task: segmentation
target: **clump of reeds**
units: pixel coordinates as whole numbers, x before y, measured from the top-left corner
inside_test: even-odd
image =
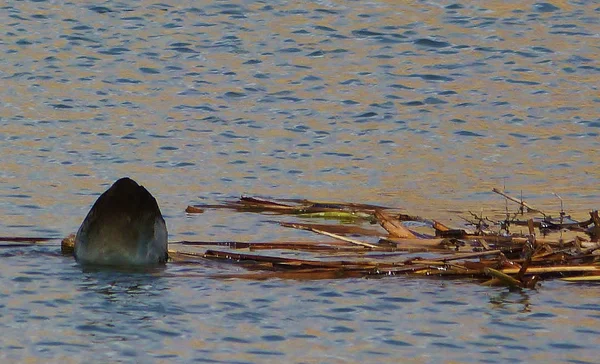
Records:
[[[569,281],[600,280],[600,267],[598,263],[600,246],[597,242],[600,224],[597,211],[592,211],[588,221],[574,221],[561,210],[558,218],[553,218],[523,201],[493,189],[508,200],[519,204],[519,211],[501,221],[495,221],[473,214],[467,221],[475,230],[452,229],[435,220],[395,213],[393,208],[366,204],[346,203],[327,203],[295,199],[268,200],[255,197],[245,197],[219,205],[188,206],[188,213],[214,208],[224,208],[244,212],[255,212],[341,220],[346,224],[319,224],[300,222],[279,222],[284,227],[307,230],[334,239],[315,242],[230,242],[224,243],[183,241],[182,245],[225,245],[232,250],[209,249],[193,257],[234,262],[256,272],[222,276],[255,279],[264,279],[273,277],[303,279],[362,277],[393,275],[476,279],[487,285],[504,285],[513,287],[532,288],[541,280],[557,277]],[[265,250],[300,250],[312,253],[312,259],[299,259],[263,254]],[[431,234],[414,232],[404,226],[403,221],[418,221],[430,227]],[[539,237],[553,231],[565,231],[575,232],[571,239]],[[386,232],[360,227],[365,220],[379,224]],[[510,226],[527,226],[528,234],[510,233]],[[236,248],[262,252],[258,254],[237,253]],[[191,258],[184,253],[172,252],[175,259]],[[498,231],[491,230],[489,225],[498,226]],[[335,259],[342,254],[344,259]]]

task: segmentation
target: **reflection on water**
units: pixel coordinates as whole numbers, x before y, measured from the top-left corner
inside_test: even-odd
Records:
[[[515,310],[518,312],[529,312],[531,311],[530,307],[529,292],[525,290],[519,289],[511,289],[499,292],[497,295],[490,297],[490,303],[499,309]]]
[[[481,287],[469,282],[390,277],[377,280],[359,279],[305,282],[276,280],[254,282],[245,280],[218,280],[184,276],[189,266],[168,265],[166,271],[153,275],[103,271],[85,272],[69,258],[56,256],[44,260],[24,256],[3,259],[2,317],[0,323],[5,338],[2,353],[4,359],[85,357],[100,361],[129,360],[134,361],[163,360],[223,362],[269,362],[273,361],[318,362],[396,361],[400,358],[409,362],[483,362],[529,361],[563,362],[567,361],[594,362],[596,353],[595,344],[600,333],[594,326],[600,309],[592,292],[594,288],[557,282],[546,282],[541,290],[511,292],[504,288]],[[573,294],[565,298],[565,291]]]
[[[553,192],[564,198],[566,210],[584,215],[599,202],[595,153],[599,148],[597,36],[600,32],[597,4],[587,2],[522,2],[380,1],[368,3],[339,1],[178,3],[173,1],[87,2],[77,4],[43,1],[7,3],[0,13],[2,35],[0,134],[0,189],[1,235],[63,237],[76,230],[94,200],[117,178],[128,175],[143,183],[158,199],[173,239],[259,240],[306,237],[305,232],[283,231],[259,216],[214,212],[188,217],[182,211],[188,203],[213,202],[245,193],[400,206],[413,213],[460,225],[452,210],[504,213],[504,202],[489,191],[506,183],[508,190],[544,210],[559,212],[560,204]],[[598,331],[590,323],[598,315],[591,287],[552,283],[526,294],[460,284],[396,279],[310,282],[213,280],[200,277],[226,269],[219,266],[170,266],[147,277],[129,272],[83,272],[71,259],[58,256],[54,247],[3,249],[0,270],[3,342],[0,354],[10,360],[98,357],[98,361],[169,359],[217,362],[279,362],[414,361],[503,362],[507,360],[593,362]]]

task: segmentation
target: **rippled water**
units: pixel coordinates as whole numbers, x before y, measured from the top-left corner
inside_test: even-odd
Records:
[[[215,202],[245,194],[365,202],[404,207],[408,211],[459,225],[455,211],[503,212],[504,203],[489,190],[503,186],[545,210],[559,211],[558,192],[569,211],[582,216],[598,206],[599,90],[600,7],[595,2],[561,1],[542,3],[492,1],[481,2],[383,1],[211,2],[139,1],[71,2],[41,0],[9,3],[1,6],[0,113],[0,235],[62,237],[76,230],[96,196],[117,178],[127,175],[141,182],[158,198],[172,238],[256,241],[309,236],[270,225],[264,216],[214,212],[188,217],[182,211],[188,203]],[[0,350],[3,361],[50,360],[145,361],[149,359],[218,362],[391,362],[403,361],[506,362],[595,362],[598,309],[594,287],[547,281],[539,291],[513,293],[460,282],[394,278],[311,282],[214,280],[204,275],[237,268],[210,264],[195,266],[168,265],[165,270],[146,274],[83,271],[71,258],[59,256],[57,242],[38,248],[2,248],[0,266],[0,326],[3,333]]]
[[[376,280],[309,281],[305,282],[274,280],[266,281],[220,280],[183,276],[187,273],[202,274],[211,267],[180,268],[172,265],[154,275],[105,272],[82,273],[81,268],[65,257],[40,258],[41,251],[3,257],[1,307],[2,352],[3,362],[28,358],[78,361],[85,357],[97,362],[162,360],[239,363],[288,362],[320,363],[365,362],[509,362],[595,362],[600,331],[597,327],[600,311],[595,286],[571,286],[549,281],[538,291],[510,292],[503,288],[491,289],[463,282],[387,278]]]

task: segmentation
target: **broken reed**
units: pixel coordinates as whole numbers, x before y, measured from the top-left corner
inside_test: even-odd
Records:
[[[597,211],[590,212],[590,220],[581,222],[573,220],[561,210],[559,219],[553,219],[546,213],[495,188],[494,192],[519,205],[521,216],[534,212],[543,216],[518,219],[518,212],[502,221],[494,221],[472,214],[476,220],[468,220],[469,225],[474,226],[476,231],[471,232],[461,229],[452,229],[435,220],[402,214],[394,214],[392,208],[367,204],[316,202],[302,199],[286,199],[272,200],[243,196],[238,201],[229,201],[222,205],[189,206],[186,212],[191,213],[212,208],[224,208],[244,212],[265,212],[304,218],[325,218],[342,220],[347,224],[311,224],[302,222],[279,222],[282,227],[306,230],[335,239],[338,242],[298,242],[232,243],[227,246],[233,249],[246,249],[250,251],[281,250],[302,250],[315,254],[314,259],[279,258],[272,255],[235,253],[209,249],[201,258],[240,263],[245,267],[270,272],[230,275],[226,276],[253,279],[278,277],[283,278],[337,278],[363,276],[399,275],[449,277],[466,277],[482,279],[489,285],[499,284],[515,287],[535,287],[538,280],[556,277],[572,280],[597,280],[600,274],[595,253],[600,246],[579,235],[569,240],[537,237],[536,230],[542,231],[567,229],[596,238],[600,229],[600,222]],[[418,221],[428,224],[434,232],[430,235],[418,234],[405,227],[402,221]],[[414,257],[401,260],[393,260],[399,252],[437,254],[437,257]],[[528,226],[528,234],[508,234],[509,226]],[[380,224],[385,233],[359,226],[364,221]],[[493,232],[488,229],[490,221],[505,231]],[[343,253],[352,260],[330,260]],[[364,240],[380,236],[376,242]]]

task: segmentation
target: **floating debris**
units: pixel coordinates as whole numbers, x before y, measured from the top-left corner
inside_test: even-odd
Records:
[[[279,215],[279,219],[288,217],[294,221],[270,221],[282,227],[309,231],[330,239],[314,241],[184,241],[170,242],[168,252],[171,264],[199,264],[208,260],[239,265],[244,271],[209,275],[215,278],[264,279],[313,279],[372,278],[391,276],[467,279],[486,285],[501,285],[519,289],[536,287],[539,281],[555,278],[570,282],[600,282],[600,219],[598,211],[590,211],[590,220],[578,221],[565,213],[562,204],[558,217],[553,217],[520,199],[494,189],[508,201],[518,204],[519,210],[513,213],[507,211],[504,220],[496,220],[473,213],[466,220],[466,227],[453,228],[433,219],[402,213],[400,209],[367,204],[319,202],[302,199],[269,199],[247,196],[217,205],[196,205],[185,208],[188,214],[207,213],[215,209],[229,209],[240,212]],[[0,237],[0,248],[29,247],[55,239],[46,237]],[[75,242],[74,233],[61,241],[61,252],[72,256]],[[335,219],[335,223],[306,223],[316,219]],[[527,233],[513,233],[511,228],[527,226]]]
[[[354,277],[402,276],[475,279],[485,285],[502,285],[515,288],[535,288],[538,282],[545,279],[560,278],[571,282],[600,280],[600,245],[597,240],[600,232],[600,219],[597,211],[590,212],[590,220],[576,222],[561,209],[558,219],[520,199],[494,188],[493,192],[500,194],[507,200],[518,204],[519,210],[511,215],[507,211],[506,219],[499,221],[471,213],[472,218],[464,218],[467,224],[474,227],[474,231],[458,228],[451,228],[436,220],[399,213],[394,208],[367,204],[319,202],[301,199],[279,199],[273,200],[248,196],[219,205],[188,206],[187,212],[199,211],[204,212],[209,209],[232,209],[236,211],[288,215],[297,219],[335,218],[341,222],[337,224],[310,224],[302,222],[278,222],[281,226],[309,231],[330,237],[334,241],[306,242],[178,242],[184,245],[225,246],[233,250],[261,251],[261,254],[248,254],[210,249],[188,257],[220,261],[242,265],[248,273],[214,275],[221,278],[266,279],[272,278],[293,279],[334,279]],[[403,224],[407,221],[414,221],[429,228],[431,233],[422,233],[411,230]],[[281,257],[285,251],[304,251],[311,259]],[[568,231],[574,234],[570,239],[545,237],[548,233]],[[513,226],[527,226],[528,234],[509,232]],[[366,222],[379,224],[385,231],[359,226]],[[173,252],[172,256],[181,258],[184,253]],[[344,253],[344,260],[335,259]],[[263,253],[271,249],[275,254]]]

